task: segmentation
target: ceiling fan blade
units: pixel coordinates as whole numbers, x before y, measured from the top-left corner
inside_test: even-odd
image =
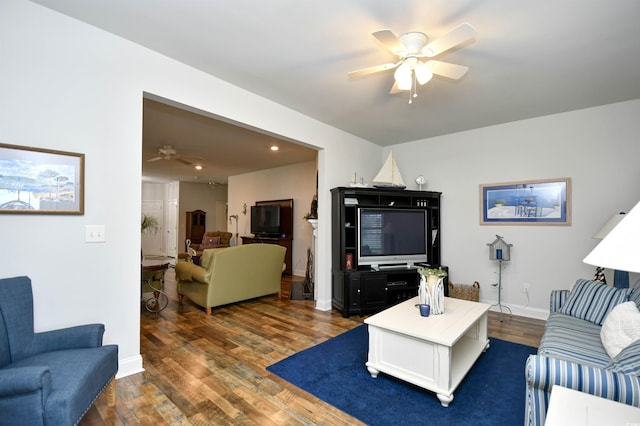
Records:
[[[399,89],[397,81],[394,80],[394,83],[389,93],[391,94],[395,94],[403,92],[405,92],[405,90],[403,90]]]
[[[174,159],[177,161],[186,165],[192,165],[192,163],[191,162],[180,157],[175,157]]]
[[[472,39],[476,36],[476,31],[474,27],[465,22],[437,39],[427,44],[422,50],[422,54],[427,57],[434,57],[460,44]]]
[[[400,56],[406,51],[406,47],[402,44],[399,38],[390,30],[386,29],[374,32],[372,35],[389,50],[393,53]]]
[[[348,77],[352,78],[365,76],[374,73],[389,70],[395,68],[399,63],[388,63],[376,66],[374,66],[358,70],[353,71],[348,73]]]
[[[153,162],[158,161],[163,159],[163,157],[159,156],[157,157],[152,158],[146,161],[150,162]]]
[[[450,63],[435,60],[431,60],[426,62],[426,64],[433,74],[452,79],[456,80],[462,78],[466,74],[469,69],[468,67]]]

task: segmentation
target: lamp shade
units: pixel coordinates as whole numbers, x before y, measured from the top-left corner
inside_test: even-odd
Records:
[[[425,84],[432,79],[433,75],[431,71],[425,63],[420,62],[415,66],[414,70],[417,80],[420,85],[424,85]]]
[[[410,90],[412,85],[412,72],[411,68],[407,62],[403,62],[396,70],[394,74],[394,77],[397,83],[399,90]]]
[[[620,212],[615,215],[592,237],[596,239],[601,239],[605,238],[610,231],[617,226],[620,221],[624,218],[625,214],[624,212]]]
[[[638,203],[630,212],[623,216],[619,222],[589,254],[585,257],[583,261],[588,264],[624,271],[633,272],[640,272],[640,203]]]

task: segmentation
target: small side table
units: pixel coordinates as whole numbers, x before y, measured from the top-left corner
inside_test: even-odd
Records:
[[[603,425],[614,426],[619,425],[624,426],[640,424],[640,408],[596,396],[560,386],[555,384],[552,389],[546,417],[545,426],[566,426]]]

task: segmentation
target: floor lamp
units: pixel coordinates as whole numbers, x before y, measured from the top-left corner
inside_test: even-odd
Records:
[[[628,214],[624,215],[620,221],[584,259],[585,263],[596,266],[600,266],[616,270],[628,272],[640,272],[640,203],[638,203]],[[627,276],[627,287],[628,285],[628,274]]]
[[[229,218],[229,222],[231,223],[233,218],[234,220],[235,218],[235,228],[236,228],[234,244],[232,244],[236,246],[239,245],[238,240],[238,215],[237,214],[233,215],[230,215]]]
[[[610,219],[593,237],[593,238],[602,240],[618,225],[625,216],[625,212],[619,212]],[[629,273],[625,270],[614,269],[614,286],[617,288],[625,288],[629,287]],[[606,280],[604,277],[604,269],[601,264],[596,267],[596,280],[600,281],[606,284]]]

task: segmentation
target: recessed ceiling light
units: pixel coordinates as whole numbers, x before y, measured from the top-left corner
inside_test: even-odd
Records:
[[[280,148],[276,145],[273,145],[269,148],[273,151],[278,151],[279,149]]]
[[[202,170],[203,168],[204,167],[200,165],[196,165],[195,168],[197,170]]]

